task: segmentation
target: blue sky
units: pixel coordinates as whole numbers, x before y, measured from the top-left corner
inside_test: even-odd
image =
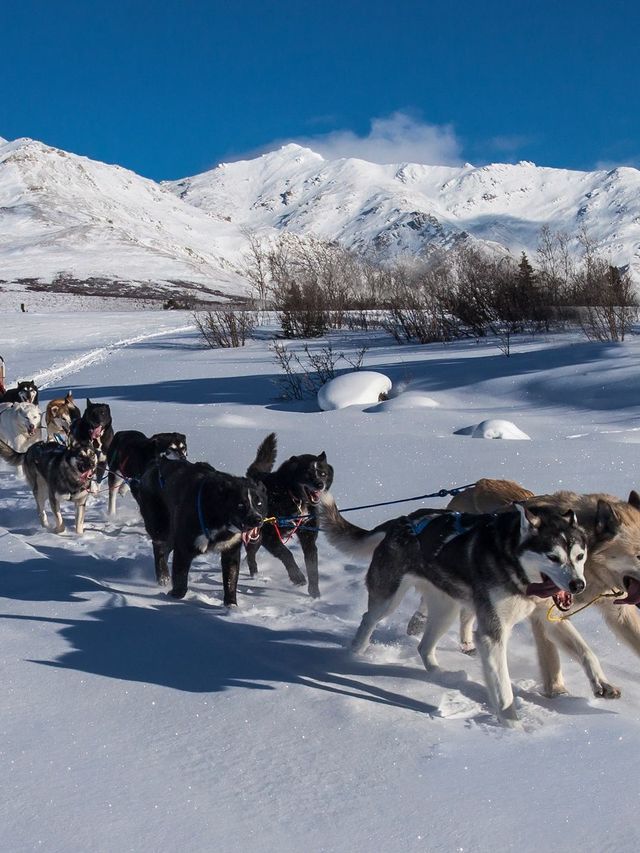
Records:
[[[640,4],[629,2],[496,0],[443,2],[390,0],[299,2],[188,0],[109,0],[24,0],[0,4],[0,137],[32,136],[67,150],[123,165],[155,179],[182,177],[289,140],[302,141],[329,156],[360,156],[377,161],[474,162],[532,160],[538,164],[583,169],[615,164],[640,165]]]

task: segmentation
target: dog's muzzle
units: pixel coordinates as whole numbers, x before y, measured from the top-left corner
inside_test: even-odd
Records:
[[[313,504],[317,504],[320,501],[322,492],[325,490],[324,484],[320,484],[319,488],[315,488],[315,489],[310,486],[305,484],[303,487],[303,490],[308,501]]]
[[[573,595],[583,591],[586,585],[584,581],[580,579],[575,579],[569,582],[570,591],[561,590],[550,577],[542,573],[542,581],[537,583],[531,583],[527,586],[526,593],[528,595],[544,598],[552,597],[555,605],[557,609],[563,612],[570,610],[573,604]]]

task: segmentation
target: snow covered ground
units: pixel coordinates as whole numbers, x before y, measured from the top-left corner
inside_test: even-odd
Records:
[[[509,651],[525,732],[506,731],[494,725],[485,704],[479,660],[460,654],[453,631],[442,641],[441,664],[457,675],[429,681],[403,628],[417,600],[408,597],[400,611],[378,630],[366,656],[355,660],[346,649],[364,607],[363,567],[348,565],[321,540],[321,599],[316,602],[288,583],[283,567],[260,552],[261,575],[253,581],[242,571],[237,612],[223,610],[218,561],[204,558],[195,562],[187,600],[175,603],[154,585],[151,550],[130,495],[121,500],[117,521],[106,521],[104,492],[90,504],[86,536],[53,535],[38,528],[33,500],[23,483],[4,467],[0,472],[0,655],[3,688],[0,694],[0,849],[8,851],[301,851],[465,851],[636,851],[640,840],[636,820],[640,721],[638,660],[612,637],[593,608],[575,618],[623,694],[618,701],[595,700],[577,663],[565,661],[570,696],[552,700],[541,697],[529,626],[519,625]],[[0,341],[10,380],[36,377],[45,388],[42,402],[71,388],[76,395],[110,402],[116,428],[179,429],[188,435],[190,456],[236,473],[243,472],[267,431],[278,432],[281,461],[292,453],[325,451],[336,472],[333,491],[342,506],[396,499],[492,476],[514,478],[536,492],[562,487],[626,494],[639,485],[640,339],[616,347],[585,343],[568,335],[519,343],[508,360],[489,344],[402,347],[374,338],[363,366],[384,373],[408,395],[379,405],[318,412],[314,401],[290,404],[277,400],[277,371],[264,339],[239,351],[201,350],[187,314],[142,312],[130,314],[5,315]],[[455,432],[488,419],[512,420],[531,441],[473,441]],[[416,504],[353,513],[353,520],[368,526]],[[357,335],[339,342],[341,349],[363,343]]]

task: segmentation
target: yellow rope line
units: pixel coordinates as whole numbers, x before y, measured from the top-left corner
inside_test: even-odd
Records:
[[[623,594],[620,590],[612,590],[611,592],[605,593],[601,593],[590,601],[578,608],[572,612],[556,617],[551,615],[554,608],[558,609],[556,605],[554,601],[547,611],[546,617],[549,622],[556,623],[568,620],[573,616],[587,608],[602,598],[613,597],[617,597]]]

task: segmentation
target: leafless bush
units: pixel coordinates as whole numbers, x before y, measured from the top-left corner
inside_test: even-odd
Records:
[[[591,258],[575,278],[574,285],[574,296],[579,307],[578,312],[579,321],[584,334],[589,340],[618,342],[624,340],[638,314],[638,301],[633,289],[629,274],[597,258]]]
[[[250,237],[250,247],[244,262],[244,272],[251,283],[260,307],[270,308],[278,313],[284,336],[290,338],[321,337],[330,329],[355,325],[354,312],[362,312],[381,303],[381,294],[386,273],[383,268],[337,245],[311,237],[283,234],[275,240],[269,241]]]
[[[243,346],[251,335],[256,324],[256,317],[254,311],[238,311],[230,309],[220,309],[193,315],[194,321],[202,338],[209,348],[233,348]]]
[[[318,349],[312,349],[308,344],[302,347],[301,354],[288,347],[284,342],[276,341],[272,346],[274,357],[284,376],[278,380],[282,399],[299,400],[315,395],[322,386],[337,375],[340,362],[347,364],[354,370],[360,370],[368,348],[364,346],[351,355],[335,351],[330,343]]]
[[[463,241],[446,253],[433,253],[427,261],[396,261],[383,264],[348,251],[332,243],[286,234],[269,243],[251,239],[246,269],[260,305],[277,311],[285,338],[318,338],[333,328],[384,328],[400,343],[446,342],[461,336],[480,337],[493,336],[504,355],[510,355],[514,336],[524,333],[533,334],[577,322],[592,339],[622,340],[637,311],[628,275],[621,274],[597,256],[593,243],[584,231],[573,237],[546,227],[541,230],[535,268],[524,253],[518,262],[510,254],[498,258]],[[574,260],[576,246],[583,248],[583,262]]]

